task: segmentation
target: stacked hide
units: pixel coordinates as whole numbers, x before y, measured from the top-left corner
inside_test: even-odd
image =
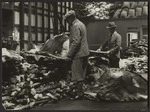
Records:
[[[60,58],[67,53],[69,44],[68,41],[68,36],[64,35],[57,35],[52,38],[46,42],[44,46],[39,49],[33,49],[29,51],[23,51],[18,54],[17,52],[3,48],[2,51],[3,78],[2,93],[2,102],[3,106],[7,109],[14,110],[20,110],[27,109],[50,102],[55,102],[65,97],[71,97],[76,96],[76,89],[75,83],[71,81],[70,74],[71,74],[70,69],[70,62],[66,62]],[[84,88],[85,92],[84,93],[84,97],[90,99],[98,100],[123,101],[132,101],[147,100],[147,82],[140,75],[131,73],[127,71],[119,69],[111,69],[106,66],[101,66],[101,64],[108,65],[107,55],[103,54],[99,56],[95,55],[89,57],[89,67],[87,77],[85,81]],[[61,52],[64,50],[65,48],[65,52]]]
[[[130,46],[128,48],[124,49],[123,50],[121,54],[122,54],[121,58],[122,58],[120,61],[120,68],[122,68],[128,71],[140,74],[144,74],[146,73],[147,75],[148,71],[148,44],[147,40],[143,39],[144,40],[136,41],[138,40],[133,40],[130,44]]]
[[[21,51],[20,54],[12,50],[8,50],[5,48],[2,49],[2,56],[3,72],[3,76],[2,97],[2,101],[3,105],[6,109],[15,110],[21,110],[30,108],[46,103],[51,102],[55,102],[64,97],[65,95],[64,90],[66,93],[67,89],[61,86],[66,84],[61,81],[62,80],[66,79],[65,76],[69,75],[69,70],[68,63],[61,59],[61,56],[65,55],[67,53],[68,49],[69,43],[68,42],[68,36],[63,34],[64,35],[58,35],[46,42],[42,48],[40,49],[32,49],[29,51]],[[68,44],[66,45],[65,44],[66,41]]]
[[[104,100],[113,101],[117,101],[121,102],[128,101],[135,101],[146,100],[147,98],[147,81],[142,77],[140,75],[129,72],[122,69],[116,68],[109,68],[106,66],[95,66],[95,64],[93,68],[95,72],[91,72],[90,76],[91,83],[86,84],[84,93],[86,98],[91,100],[100,101]],[[93,80],[91,80],[92,79],[93,77]]]
[[[81,18],[89,18],[89,17],[93,19],[99,20],[103,19],[118,18],[132,18],[143,17],[147,17],[148,15],[148,2],[144,1],[146,2],[130,2],[124,1],[126,2],[75,2],[75,7],[74,7],[78,17]]]

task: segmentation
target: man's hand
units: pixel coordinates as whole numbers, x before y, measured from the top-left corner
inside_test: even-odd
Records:
[[[106,51],[106,54],[110,54],[110,51]]]
[[[105,51],[105,53],[109,58],[110,56],[110,51]]]
[[[60,58],[66,61],[70,61],[71,59],[71,58],[64,56]]]

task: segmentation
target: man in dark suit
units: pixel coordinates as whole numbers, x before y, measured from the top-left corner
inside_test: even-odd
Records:
[[[87,61],[89,53],[88,45],[87,40],[87,34],[85,25],[79,20],[76,18],[75,11],[71,10],[65,14],[65,19],[71,28],[70,31],[70,45],[69,50],[65,58],[63,59],[70,60],[68,59],[72,60],[71,71],[72,69],[72,78],[76,83],[77,81],[77,95],[76,97],[77,99],[82,97],[83,93],[82,88],[83,82],[85,78],[87,65]]]
[[[121,42],[121,38],[120,34],[117,33],[116,30],[117,25],[113,22],[109,22],[109,25],[105,28],[108,28],[110,32],[109,38],[107,38],[105,42],[102,44],[98,50],[99,51],[107,51],[107,53],[108,53],[110,57],[109,58],[109,63],[111,68],[119,68],[120,54]]]

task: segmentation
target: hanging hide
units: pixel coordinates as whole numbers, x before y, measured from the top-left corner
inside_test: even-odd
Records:
[[[60,35],[62,34],[58,35],[57,35],[52,38],[49,39],[44,45],[41,49],[41,51],[44,51],[50,53],[54,55],[59,55],[57,56],[61,55],[63,48],[64,45],[65,47],[64,42],[68,41],[69,37],[65,34]],[[69,45],[65,45],[68,46],[69,48]]]

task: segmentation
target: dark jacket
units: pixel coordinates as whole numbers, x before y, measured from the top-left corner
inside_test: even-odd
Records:
[[[70,43],[69,47],[70,45],[69,51],[67,55],[67,57],[69,57],[73,59],[84,57],[89,55],[89,52],[87,40],[87,33],[85,25],[80,21],[77,19],[75,19],[71,26],[70,35]]]
[[[111,55],[110,54],[111,57],[109,58],[120,58],[120,54],[121,42],[121,36],[115,31],[112,35],[108,35],[111,36],[107,39],[106,40],[102,45],[102,50],[107,51],[109,50]]]

